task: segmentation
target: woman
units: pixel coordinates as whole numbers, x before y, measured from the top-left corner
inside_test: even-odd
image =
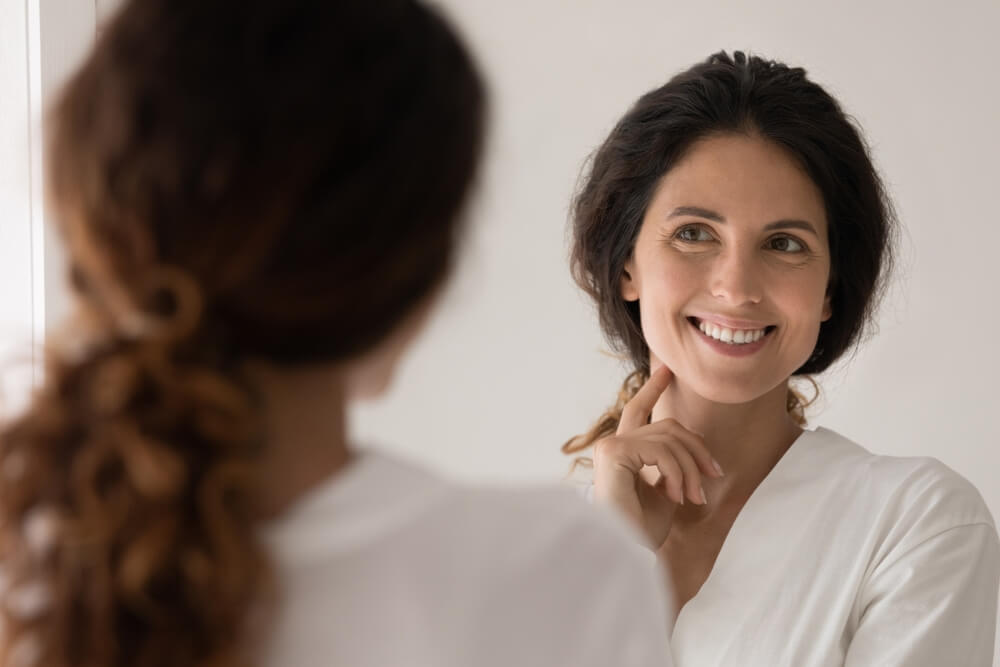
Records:
[[[454,259],[461,210],[479,159],[485,102],[482,82],[465,49],[439,15],[409,0],[318,2],[310,0],[133,0],[110,24],[53,109],[49,184],[68,254],[77,312],[62,338],[51,346],[45,380],[27,411],[0,432],[0,560],[2,564],[3,664],[87,667],[493,665],[668,665],[666,603],[652,561],[611,514],[597,518],[571,494],[541,489],[515,494],[452,485],[373,450],[358,450],[348,442],[344,405],[355,397],[378,394],[425,317]]]
[[[575,203],[572,266],[577,282],[595,299],[605,334],[634,367],[615,406],[589,432],[565,443],[567,453],[594,445],[593,496],[624,511],[639,527],[666,566],[680,611],[671,637],[677,665],[990,665],[993,652],[1000,550],[992,518],[975,487],[935,459],[878,457],[829,429],[803,430],[803,399],[788,386],[791,378],[821,373],[855,346],[868,326],[891,259],[894,215],[859,132],[829,95],[798,69],[739,53],[714,55],[637,100],[596,153]]]

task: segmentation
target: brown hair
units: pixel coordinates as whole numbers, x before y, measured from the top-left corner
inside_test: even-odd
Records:
[[[290,366],[354,358],[384,339],[447,275],[460,229],[460,211],[478,164],[486,98],[478,73],[456,36],[439,15],[410,0],[315,2],[308,0],[133,0],[112,20],[52,111],[49,184],[67,251],[77,310],[61,341],[50,341],[44,381],[27,410],[0,431],[0,560],[3,564],[3,659],[55,666],[132,667],[245,664],[248,625],[270,589],[268,559],[256,539],[251,474],[263,443],[256,396],[239,369],[252,358]]]
[[[699,139],[722,133],[756,134],[781,146],[799,161],[824,196],[831,253],[831,276],[828,288],[834,316],[822,324],[814,353],[793,375],[819,374],[859,343],[873,324],[873,315],[892,265],[892,248],[896,225],[894,212],[859,128],[824,89],[807,78],[805,70],[737,52],[732,56],[720,51],[639,98],[592,156],[587,174],[573,202],[571,268],[575,281],[595,302],[603,332],[613,348],[623,354],[632,368],[616,403],[589,432],[565,442],[563,452],[577,452],[616,429],[623,404],[632,397],[649,373],[649,351],[641,331],[638,303],[625,301],[620,295],[619,284],[656,184]],[[789,387],[788,409],[802,424],[807,401]]]

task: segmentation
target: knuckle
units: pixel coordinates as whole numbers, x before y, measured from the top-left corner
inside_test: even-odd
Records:
[[[682,467],[678,463],[675,458],[671,456],[663,458],[660,465],[665,468],[674,476],[681,476],[683,473]]]
[[[683,447],[678,447],[675,453],[675,457],[681,467],[686,471],[687,471],[696,466],[693,459]]]

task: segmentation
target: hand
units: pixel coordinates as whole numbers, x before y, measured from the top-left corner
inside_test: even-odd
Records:
[[[722,476],[721,470],[708,451],[701,436],[670,418],[648,424],[654,404],[673,379],[673,373],[664,366],[656,371],[624,408],[616,434],[596,441],[594,452],[594,491],[596,500],[609,503],[625,513],[644,533],[654,551],[659,549],[668,536],[677,505],[684,503],[685,497],[698,504],[706,503],[702,485],[702,474],[717,478]]]

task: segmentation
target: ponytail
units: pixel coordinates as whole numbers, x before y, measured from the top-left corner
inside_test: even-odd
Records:
[[[101,299],[84,300],[75,331],[86,331],[86,340],[48,350],[46,376],[29,409],[0,432],[0,559],[4,591],[2,663],[84,667],[240,664],[237,652],[249,611],[264,597],[268,568],[254,535],[252,489],[260,434],[249,389],[201,337],[199,292],[178,272],[158,268],[155,293],[172,306],[155,315],[133,309],[127,312]]]

